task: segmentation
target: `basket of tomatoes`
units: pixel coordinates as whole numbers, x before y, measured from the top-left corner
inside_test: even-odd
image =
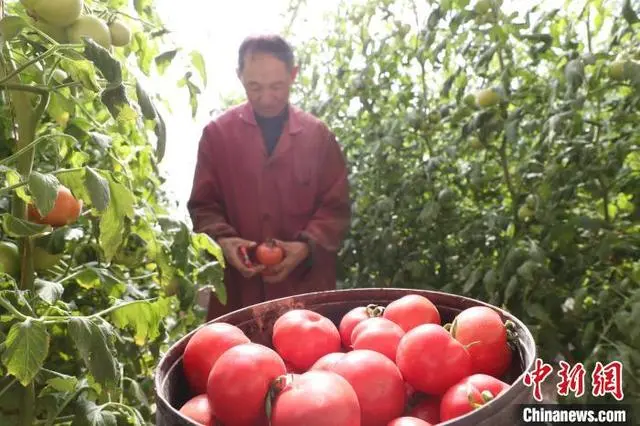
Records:
[[[256,426],[325,426],[513,425],[519,422],[519,404],[533,402],[531,389],[524,385],[522,378],[532,368],[536,354],[535,341],[524,324],[506,311],[477,300],[436,291],[390,288],[368,288],[309,293],[266,302],[241,309],[215,319],[191,332],[176,343],[161,360],[156,371],[157,425]]]

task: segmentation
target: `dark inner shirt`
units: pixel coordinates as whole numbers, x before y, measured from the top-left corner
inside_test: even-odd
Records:
[[[263,117],[255,114],[256,121],[261,129],[268,155],[270,156],[274,150],[277,144],[285,123],[288,117],[288,108],[286,108],[279,115],[272,117]]]

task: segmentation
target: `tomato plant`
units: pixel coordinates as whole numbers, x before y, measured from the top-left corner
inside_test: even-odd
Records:
[[[188,223],[177,219],[165,192],[159,166],[168,143],[162,95],[147,91],[148,80],[158,78],[169,67],[180,74],[178,82],[165,75],[167,85],[183,82],[195,114],[206,70],[200,53],[189,50],[179,54],[150,2],[58,0],[0,1],[0,182],[0,259],[5,271],[0,278],[0,424],[20,425],[77,423],[82,424],[148,424],[155,416],[153,372],[161,353],[171,343],[201,322],[205,314],[195,306],[198,286],[211,285],[224,303],[226,295],[220,279],[223,261],[219,248],[207,235],[191,233]],[[116,46],[104,26],[116,20],[131,31],[131,42]],[[117,253],[139,253],[139,239],[145,243],[140,256],[130,256],[136,262],[118,262]]]

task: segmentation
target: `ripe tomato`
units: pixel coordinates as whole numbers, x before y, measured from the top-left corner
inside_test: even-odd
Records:
[[[419,295],[411,294],[395,300],[388,304],[383,313],[383,317],[397,324],[406,332],[422,324],[441,324],[441,318],[437,307],[427,298]]]
[[[387,426],[432,426],[432,424],[425,421],[415,417],[405,416],[404,417],[400,417],[393,420],[389,422]]]
[[[206,394],[200,394],[190,399],[180,408],[179,412],[190,419],[205,426],[214,426],[215,424],[208,398]]]
[[[265,401],[270,385],[274,379],[285,374],[286,369],[283,361],[277,353],[268,347],[254,343],[244,343],[231,348],[222,354],[214,365],[208,378],[207,392],[214,416],[224,424],[239,426],[261,426],[267,424]]]
[[[417,390],[427,394],[441,395],[451,386],[463,378],[471,374],[472,368],[471,359],[469,354],[461,343],[454,339],[442,326],[434,324],[423,324],[407,332],[401,340],[397,350],[396,362],[405,380]]]
[[[279,264],[283,260],[284,254],[282,248],[277,246],[274,241],[270,240],[260,244],[256,249],[255,255],[258,262],[263,265],[268,266],[273,266]]]
[[[327,354],[340,351],[341,341],[339,331],[332,321],[318,313],[303,309],[294,309],[283,314],[274,322],[272,340],[273,346],[280,356],[294,367],[297,371],[307,371],[318,359]]]
[[[288,379],[282,390],[278,392],[272,403],[271,426],[360,426],[361,415],[358,398],[353,388],[346,379],[335,373],[327,371],[309,371],[292,379]]]
[[[52,209],[43,218],[34,204],[28,204],[28,216],[30,221],[42,224],[47,224],[53,227],[61,227],[75,222],[79,217],[83,204],[82,200],[77,200],[66,186],[60,185],[58,189],[57,196]]]
[[[440,423],[440,398],[431,396],[425,396],[419,400],[409,411],[410,416],[418,418],[434,425]]]
[[[473,373],[483,373],[497,377],[501,377],[509,367],[511,363],[512,354],[507,342],[507,333],[505,325],[497,312],[490,308],[482,306],[477,306],[463,310],[457,315],[452,324],[451,335],[466,347],[472,359]]]
[[[339,325],[339,331],[341,336],[342,344],[345,349],[352,349],[352,344],[351,340],[353,329],[361,322],[367,319],[380,316],[382,309],[374,305],[370,305],[366,307],[362,306],[354,308],[345,314],[342,318]]]
[[[310,368],[309,370],[324,370],[331,371],[334,365],[338,362],[344,357],[345,353],[341,352],[333,352],[319,358]]]
[[[359,323],[354,329],[351,338],[353,349],[369,349],[380,353],[386,356],[395,363],[397,347],[401,339],[405,333],[400,326],[385,318],[378,317],[367,319]]]
[[[206,392],[207,388],[207,379],[214,364],[224,352],[234,346],[245,343],[249,343],[250,339],[237,327],[226,323],[212,323],[204,326],[197,330],[187,344],[184,351],[183,358],[183,370],[191,390],[195,394],[201,394]]]
[[[483,374],[476,374],[465,378],[456,384],[449,388],[442,398],[440,408],[440,418],[442,422],[464,415],[478,408],[499,395],[508,389],[509,385],[491,376]]]
[[[343,358],[333,366],[332,370],[345,378],[351,385],[357,394],[361,412],[361,426],[386,426],[388,422],[402,415],[405,405],[405,386],[397,366],[385,356],[377,352],[369,350],[354,350],[345,354]]]

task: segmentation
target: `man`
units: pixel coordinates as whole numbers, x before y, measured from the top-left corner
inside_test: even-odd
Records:
[[[301,293],[336,289],[336,255],[350,223],[350,205],[348,176],[344,157],[333,133],[319,120],[289,103],[290,89],[298,72],[291,47],[280,36],[260,36],[246,38],[240,46],[237,74],[246,91],[247,101],[228,110],[205,127],[200,141],[192,192],[187,206],[196,232],[205,232],[217,241],[222,249],[228,265],[224,274],[229,303],[225,307],[213,295],[209,301],[208,320],[248,305]],[[250,252],[259,244],[272,239],[284,250],[284,261],[266,271],[263,265],[245,266],[240,252],[243,247]]]

